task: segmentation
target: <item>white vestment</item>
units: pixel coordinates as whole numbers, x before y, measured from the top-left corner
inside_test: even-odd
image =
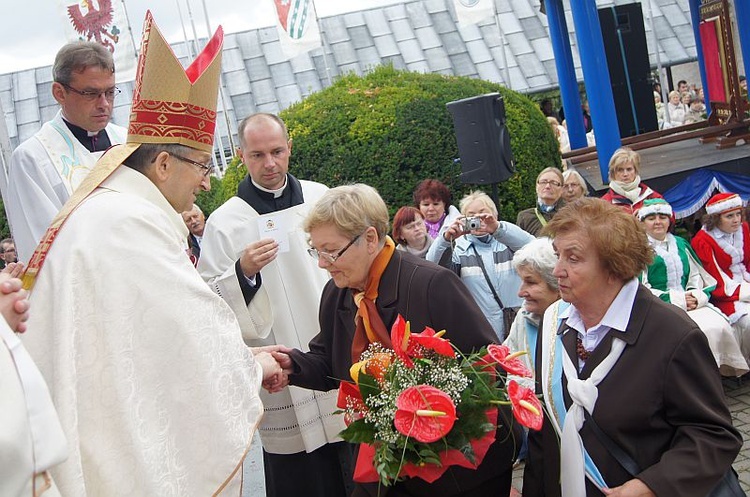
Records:
[[[68,453],[65,438],[43,377],[18,338],[1,316],[0,318],[0,494],[4,497],[30,497],[44,489],[44,478],[41,474],[65,459]],[[51,481],[51,488],[44,493],[45,497],[60,496]],[[39,475],[34,485],[34,475]]]
[[[50,249],[30,298],[33,308],[24,341],[46,379],[71,449],[69,459],[52,471],[61,493],[67,496],[208,496],[216,494],[240,496],[241,464],[263,410],[258,391],[262,377],[261,368],[243,342],[235,316],[223,300],[214,294],[200,277],[187,256],[187,226],[156,187],[145,175],[122,165],[70,215]]]
[[[44,124],[36,134],[21,144],[14,150],[9,164],[8,179],[8,191],[3,194],[12,234],[15,242],[19,261],[27,262],[53,219],[102,154],[102,152],[89,152],[75,137],[63,120],[60,110],[51,121]],[[124,143],[128,133],[125,128],[109,123],[105,129],[112,144]]]
[[[324,185],[307,181],[301,181],[305,203],[290,208],[264,215],[289,229],[289,252],[279,252],[276,259],[261,270],[261,287],[247,306],[245,303],[235,270],[235,264],[245,247],[252,242],[269,236],[259,234],[258,213],[246,202],[238,197],[233,197],[211,214],[206,223],[198,269],[201,275],[217,293],[225,299],[236,313],[246,342],[252,346],[280,344],[305,351],[309,350],[308,342],[319,333],[318,310],[322,289],[330,277],[306,252],[309,246],[301,225],[311,207],[327,189]],[[337,390],[319,392],[291,386],[276,394],[260,393],[267,413],[259,429],[264,449],[269,453],[288,454],[305,451],[310,452],[327,443],[341,441],[338,435],[345,427],[342,415],[336,415]]]

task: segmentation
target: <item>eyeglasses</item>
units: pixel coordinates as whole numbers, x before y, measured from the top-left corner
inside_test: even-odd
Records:
[[[354,238],[344,247],[335,254],[319,251],[314,248],[310,248],[307,250],[308,254],[314,259],[319,261],[322,257],[326,262],[332,264],[335,262],[360,238],[362,233]]]
[[[566,184],[565,183],[564,188],[569,190],[573,190],[577,189],[582,188],[580,184],[578,183],[569,183],[571,184]]]
[[[193,165],[197,166],[203,170],[202,175],[205,177],[207,177],[212,173],[214,169],[213,165],[209,164],[204,164],[182,156],[174,153],[169,154],[177,159]]]
[[[64,83],[59,83],[64,87],[69,90],[81,96],[84,100],[89,101],[97,101],[103,94],[108,101],[112,101],[115,97],[121,93],[121,91],[119,88],[115,87],[102,91],[87,91],[89,90],[82,91],[72,87]]]
[[[541,186],[548,186],[559,187],[563,185],[558,181],[554,180],[539,180],[538,179],[537,184]]]

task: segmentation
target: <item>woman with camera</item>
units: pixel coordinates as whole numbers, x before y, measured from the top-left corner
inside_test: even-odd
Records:
[[[522,299],[517,295],[521,282],[511,263],[515,251],[516,251],[535,238],[514,224],[498,220],[497,208],[491,198],[485,192],[475,191],[463,198],[459,205],[462,216],[443,229],[427,253],[427,260],[438,262],[446,250],[452,247],[452,269],[460,276],[495,331],[498,337],[502,341],[515,315],[514,311],[522,305]]]

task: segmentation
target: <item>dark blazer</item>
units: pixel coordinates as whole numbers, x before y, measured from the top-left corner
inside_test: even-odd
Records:
[[[386,327],[389,331],[399,313],[410,322],[412,331],[419,332],[426,326],[447,331],[445,336],[465,354],[497,340],[496,335],[461,280],[451,271],[401,251],[395,251],[381,278],[376,305]],[[356,308],[350,289],[338,289],[331,280],[323,290],[319,315],[321,331],[310,343],[310,352],[306,353],[296,350],[291,355],[295,365],[295,374],[290,376],[291,384],[317,390],[337,389],[340,378],[349,380],[349,369],[351,365],[351,348],[355,325]],[[477,470],[452,468],[431,485],[420,479],[409,479],[394,486],[380,488],[380,494],[424,496],[451,496],[477,488],[489,480],[511,471],[521,432],[508,410],[502,410],[499,422],[504,425],[498,429],[496,441]],[[377,485],[359,485],[355,495],[378,495]],[[482,491],[471,495],[483,496]]]
[[[593,370],[609,353],[613,334],[623,339],[627,345],[620,358],[608,375],[599,385],[599,393],[593,417],[599,427],[636,462],[641,470],[638,476],[657,496],[705,497],[735,459],[742,444],[741,436],[733,426],[722,388],[721,379],[706,338],[684,311],[655,297],[648,289],[640,285],[626,331],[611,331],[593,352],[578,377],[587,379]],[[524,475],[524,496],[559,496],[559,444],[550,423],[546,423],[544,432],[530,436],[530,455]],[[631,478],[594,435],[590,426],[585,422],[580,432],[586,448],[610,487],[620,486]],[[564,350],[577,364],[576,331],[562,324]],[[603,495],[587,479],[587,496]],[[565,407],[571,406],[570,398],[564,388]],[[541,374],[540,361],[536,361],[538,379]],[[537,358],[542,354],[538,346]]]
[[[196,260],[200,258],[200,253],[201,249],[197,239],[192,233],[189,233],[188,238],[190,250],[192,255],[195,256]]]

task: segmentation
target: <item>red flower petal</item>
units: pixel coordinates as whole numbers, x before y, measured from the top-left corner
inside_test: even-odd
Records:
[[[360,405],[364,407],[362,396],[357,385],[349,382],[341,381],[339,388],[337,402],[337,407],[344,409],[347,407],[347,401],[349,400],[355,404],[353,405]]]
[[[408,322],[399,314],[391,329],[391,340],[393,349],[396,356],[406,364],[411,369],[414,365],[408,353],[410,341],[410,327]]]
[[[394,425],[399,432],[420,442],[430,443],[438,440],[451,431],[456,419],[456,413],[455,406],[449,396],[440,390],[429,385],[418,385],[406,389],[399,396],[396,402],[397,409],[394,420]]]
[[[513,414],[517,421],[528,428],[539,431],[542,427],[543,421],[543,412],[541,404],[539,400],[531,389],[520,385],[516,381],[510,380],[507,387],[508,395],[511,402]]]
[[[455,351],[451,345],[449,340],[436,336],[436,332],[431,327],[426,327],[422,333],[416,333],[411,335],[411,341],[412,341],[426,348],[433,350],[441,355],[449,357],[455,357]]]
[[[495,361],[507,372],[514,375],[524,377],[531,378],[533,377],[532,373],[518,357],[508,358],[510,354],[510,349],[504,345],[491,344],[487,348],[488,353],[494,361]]]

